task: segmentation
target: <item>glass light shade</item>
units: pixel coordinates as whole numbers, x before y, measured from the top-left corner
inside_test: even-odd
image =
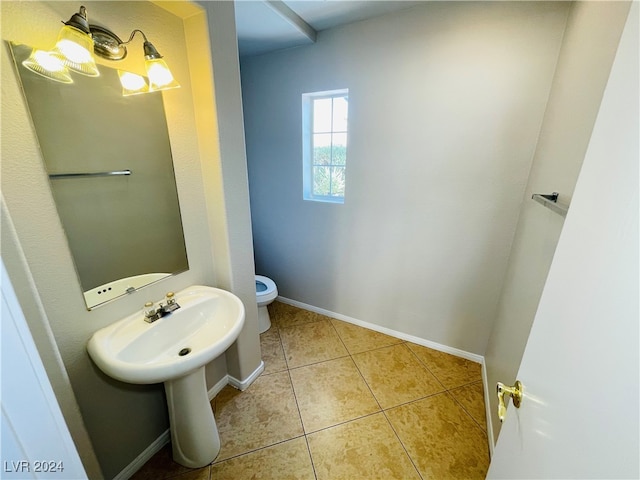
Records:
[[[96,65],[93,53],[93,40],[89,35],[69,25],[65,25],[61,30],[55,47],[53,52],[57,54],[67,68],[79,73],[89,76],[99,76],[99,71]]]
[[[33,49],[32,53],[27,59],[22,62],[22,65],[33,72],[49,79],[68,84],[73,82],[68,70],[60,58],[54,54],[43,50]]]
[[[119,79],[121,84],[123,88],[123,96],[127,96],[145,93],[150,92],[149,87],[145,78],[141,76],[134,73],[120,70],[118,70]]]
[[[166,63],[162,58],[145,59],[145,65],[150,84],[150,91],[167,90],[165,89],[179,88],[180,85],[174,78]]]

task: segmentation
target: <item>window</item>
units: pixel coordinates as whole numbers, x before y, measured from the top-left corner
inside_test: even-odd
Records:
[[[347,147],[348,89],[340,90],[302,94],[303,116],[303,199],[339,203],[344,203],[345,191]]]

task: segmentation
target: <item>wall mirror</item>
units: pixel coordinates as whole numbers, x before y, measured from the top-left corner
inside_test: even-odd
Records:
[[[57,210],[64,228],[88,309],[176,273],[189,270],[162,94],[157,92],[124,97],[117,70],[99,64],[100,76],[95,78],[72,73],[73,83],[65,84],[41,76],[25,68],[22,63],[31,53],[31,47],[9,43],[39,143]]]

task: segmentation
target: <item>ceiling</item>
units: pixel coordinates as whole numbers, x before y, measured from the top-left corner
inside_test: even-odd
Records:
[[[352,0],[236,0],[235,4],[236,26],[240,56],[252,56],[292,47],[315,43],[316,35],[320,31],[396,11],[412,7],[425,1],[382,0],[356,1]]]

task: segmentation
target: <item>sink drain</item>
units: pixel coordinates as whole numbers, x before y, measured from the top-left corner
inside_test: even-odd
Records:
[[[184,356],[190,353],[191,352],[191,348],[183,348],[183,349],[179,351],[179,356]]]

